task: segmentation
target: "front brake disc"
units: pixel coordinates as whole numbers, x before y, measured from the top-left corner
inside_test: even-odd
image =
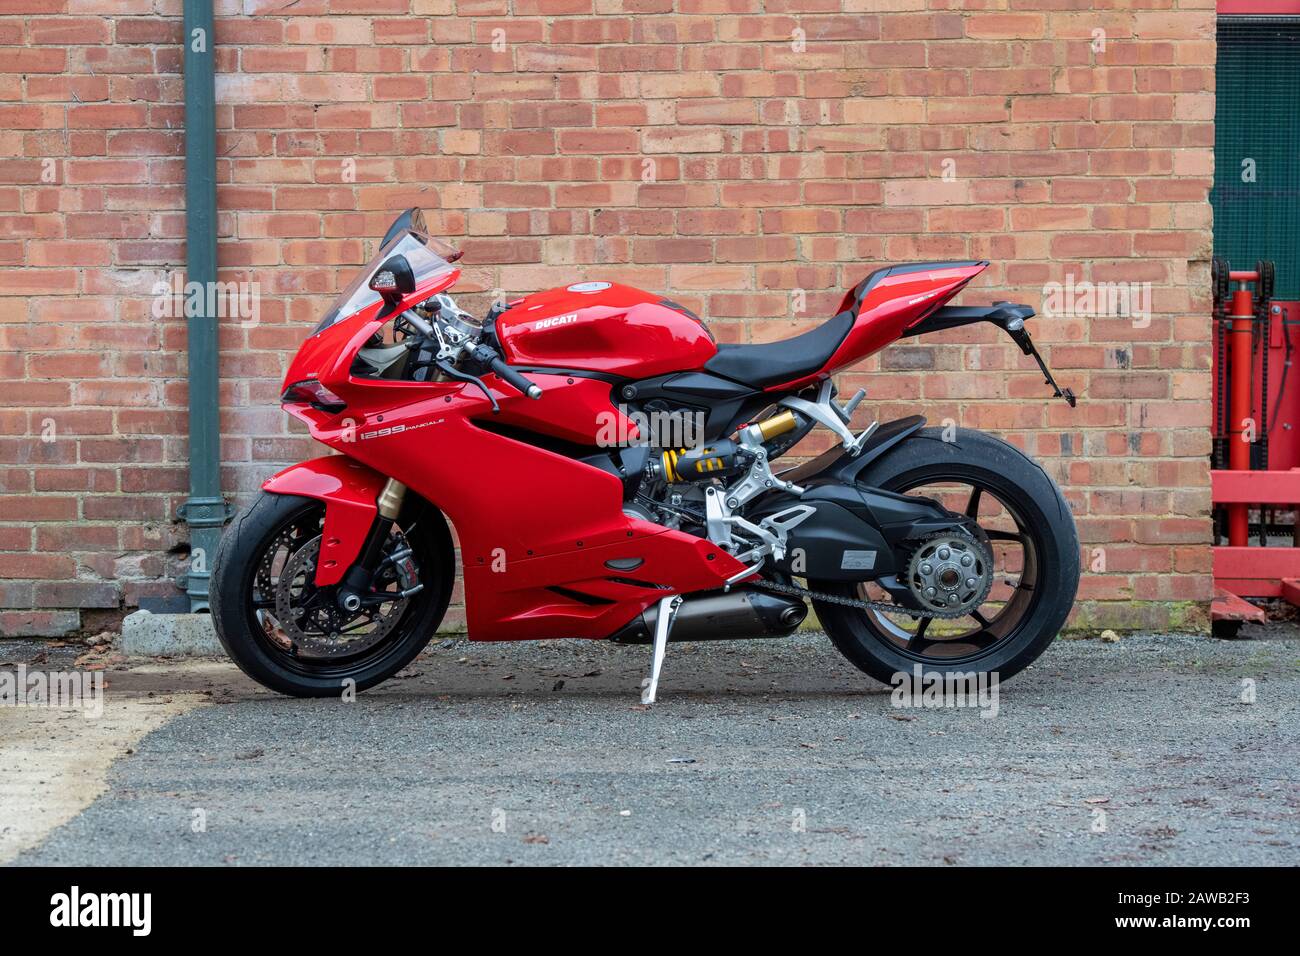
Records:
[[[299,656],[332,658],[360,653],[376,645],[396,626],[409,602],[409,598],[399,598],[394,594],[394,600],[377,605],[365,605],[356,613],[349,613],[338,607],[334,600],[334,588],[317,588],[314,579],[322,537],[318,535],[291,555],[281,572],[275,588],[276,615],[285,635]]]

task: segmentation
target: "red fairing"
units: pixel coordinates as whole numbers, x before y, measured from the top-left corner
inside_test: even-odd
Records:
[[[346,456],[332,455],[309,460],[282,470],[264,483],[263,489],[273,493],[313,498],[325,502],[326,510],[316,582],[320,587],[337,584],[350,565],[355,562],[364,539],[377,514],[376,499],[386,480],[384,475]]]
[[[680,370],[700,368],[718,349],[706,327],[695,317],[659,296],[618,284],[591,281],[537,293],[517,302],[497,320],[496,329],[508,362],[512,365],[595,371],[632,378],[645,378]]]
[[[461,270],[455,269],[442,274],[404,298],[395,310],[381,315],[382,304],[377,302],[362,309],[357,314],[307,338],[297,352],[282,383],[282,391],[295,383],[316,379],[345,399],[356,390],[349,370],[357,352],[373,333],[391,319],[394,312],[399,312],[451,287],[459,278]],[[374,388],[396,387],[400,391],[410,383],[365,380],[360,387],[368,392]]]
[[[613,475],[579,461],[493,433],[477,424],[528,420],[545,414],[548,402],[568,402],[571,388],[590,396],[596,381],[535,373],[529,377],[543,389],[542,399],[532,402],[490,376],[486,380],[503,411],[494,417],[484,396],[460,383],[405,383],[400,405],[383,392],[336,415],[296,403],[285,407],[308,424],[313,437],[406,484],[445,513],[456,530],[463,564],[469,636],[478,641],[564,636],[604,638],[661,598],[665,587],[681,593],[717,588],[745,566],[706,540],[624,515],[622,483]],[[645,557],[634,584],[611,583],[606,559]],[[611,604],[582,605],[556,595],[554,587],[607,591]],[[359,553],[364,530],[348,546]],[[605,407],[613,411],[605,384]]]
[[[905,330],[950,300],[972,279],[988,266],[988,261],[887,274],[873,285],[864,297],[853,325],[843,342],[819,371],[801,379],[769,387],[767,391],[786,391],[815,382],[856,363],[900,338]],[[854,290],[849,290],[841,304],[840,312],[853,307]]]
[[[513,401],[502,403],[500,414],[492,417],[498,423],[512,425],[586,446],[609,446],[614,435],[634,439],[639,435],[637,426],[612,400],[611,385],[605,381],[591,378],[550,376],[530,373],[529,378],[546,388],[543,382],[551,382],[551,388],[546,392],[547,404],[545,408],[540,401]]]

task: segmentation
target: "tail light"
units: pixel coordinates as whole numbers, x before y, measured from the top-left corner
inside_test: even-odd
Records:
[[[340,412],[346,408],[346,403],[317,380],[304,380],[288,386],[281,396],[281,403],[306,403],[319,410],[334,413]]]

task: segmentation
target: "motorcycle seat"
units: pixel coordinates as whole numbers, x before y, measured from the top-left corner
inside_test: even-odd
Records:
[[[705,370],[740,383],[757,387],[776,385],[802,378],[821,369],[841,345],[854,325],[867,294],[886,276],[923,271],[937,268],[978,266],[980,261],[958,261],[924,262],[881,267],[872,272],[845,294],[839,313],[818,328],[779,342],[757,344],[719,345],[717,353],[703,366]]]
[[[757,344],[719,345],[717,353],[705,363],[704,370],[746,385],[764,387],[794,380],[815,372],[825,364],[844,340],[855,321],[857,310],[845,310],[817,328],[782,341]]]

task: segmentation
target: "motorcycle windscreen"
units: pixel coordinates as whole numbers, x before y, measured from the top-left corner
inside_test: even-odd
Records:
[[[411,267],[418,287],[438,275],[452,270],[451,263],[460,257],[460,253],[449,245],[434,238],[407,228],[382,245],[379,251],[343,291],[311,334],[316,335],[367,307],[380,301],[381,295],[369,288],[370,279],[392,255],[404,255]]]

